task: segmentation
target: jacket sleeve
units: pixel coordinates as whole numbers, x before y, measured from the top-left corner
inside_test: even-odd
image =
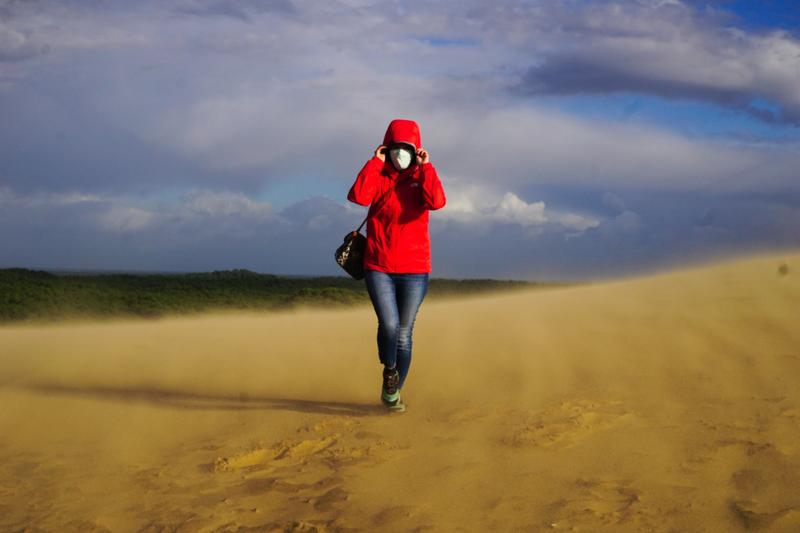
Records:
[[[422,180],[423,198],[427,209],[432,210],[436,210],[444,207],[446,203],[446,199],[444,191],[436,170],[432,163],[428,162],[422,165]]]
[[[370,205],[374,199],[378,188],[378,182],[380,175],[380,171],[385,163],[376,156],[368,160],[359,172],[355,181],[348,192],[347,199],[352,202],[365,206]]]

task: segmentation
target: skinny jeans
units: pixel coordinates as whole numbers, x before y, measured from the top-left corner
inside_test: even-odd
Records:
[[[412,356],[412,337],[414,324],[418,310],[427,292],[429,280],[429,273],[388,273],[365,268],[364,275],[366,286],[378,319],[377,341],[379,360],[385,366],[390,368],[396,365],[399,375],[398,388],[402,388],[409,370]]]

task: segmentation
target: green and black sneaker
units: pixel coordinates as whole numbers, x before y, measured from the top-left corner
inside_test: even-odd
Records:
[[[399,378],[399,373],[396,367],[391,369],[384,367],[383,374],[383,382],[381,398],[383,404],[389,409],[395,411],[405,411],[405,405],[400,396],[400,392],[398,388]]]

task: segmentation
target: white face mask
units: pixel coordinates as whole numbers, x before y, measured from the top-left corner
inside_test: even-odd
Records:
[[[413,155],[412,151],[407,148],[395,148],[390,150],[390,156],[391,160],[395,167],[399,170],[403,170],[409,167],[411,163]]]

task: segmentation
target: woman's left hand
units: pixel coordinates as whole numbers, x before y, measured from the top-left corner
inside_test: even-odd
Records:
[[[420,147],[417,151],[416,155],[417,159],[417,163],[421,165],[421,164],[428,163],[430,159],[429,158],[429,153],[424,148]]]

